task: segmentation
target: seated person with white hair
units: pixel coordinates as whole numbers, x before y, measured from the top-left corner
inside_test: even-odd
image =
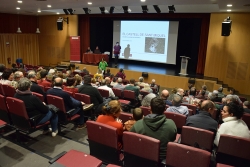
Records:
[[[231,88],[230,91],[230,93],[226,96],[230,96],[230,95],[234,96],[238,103],[241,104],[242,104],[242,102],[239,97],[239,96],[235,94],[235,89]]]
[[[222,102],[222,98],[220,97],[218,97],[218,91],[216,90],[214,90],[212,94],[212,98],[211,101],[216,102],[220,102],[221,103]]]
[[[122,78],[118,78],[117,80],[117,84],[114,85],[113,88],[119,89],[123,91],[125,87],[125,85],[123,85]]]
[[[174,96],[173,94],[173,99],[172,103],[174,105],[169,107],[169,109],[168,107],[166,111],[171,112],[178,113],[176,114],[181,114],[187,116],[188,116],[189,112],[187,107],[185,106],[181,106],[182,99],[181,96],[175,94]]]
[[[157,96],[153,93],[150,93],[144,97],[141,102],[141,105],[144,107],[150,107],[151,100]]]
[[[19,71],[16,71],[14,74],[14,79],[11,83],[11,86],[15,88],[17,88],[18,82],[20,79],[24,77],[23,72]]]
[[[245,101],[244,103],[243,101],[243,106],[244,112],[250,114],[250,102],[249,101]]]
[[[54,137],[56,136],[58,132],[57,127],[58,122],[58,118],[57,114],[52,113],[47,106],[43,103],[42,103],[40,99],[39,99],[35,96],[33,96],[31,91],[30,90],[31,84],[32,84],[30,80],[26,78],[21,78],[18,83],[17,89],[16,93],[14,97],[23,101],[25,105],[27,113],[30,118],[35,116],[39,115],[41,116],[35,117],[35,121],[37,125],[43,124],[47,122],[48,121],[50,121],[51,126],[52,130],[52,136]],[[47,127],[43,130],[46,131],[48,130],[48,127]]]
[[[140,90],[150,93],[153,93],[153,91],[150,87],[149,84],[145,83],[144,86],[145,87]]]
[[[177,93],[175,93],[181,97],[185,96],[184,95],[184,90],[182,88],[178,88],[177,91]]]
[[[158,93],[159,89],[158,91],[158,85],[157,87],[156,80],[154,79],[152,79],[150,86],[151,87],[155,89],[156,89],[156,93]]]
[[[114,87],[118,82],[117,79],[118,81],[118,77],[113,77],[112,82],[109,84]]]
[[[114,99],[112,100],[116,100],[118,98],[116,97],[115,96],[115,95],[112,89],[113,88],[108,87],[106,81],[107,80],[102,80],[100,88],[99,86],[98,89],[108,90],[109,92],[109,98]]]
[[[144,81],[143,83],[144,79],[143,77],[139,77],[139,82],[137,82],[138,86],[143,86],[144,88],[145,84]]]

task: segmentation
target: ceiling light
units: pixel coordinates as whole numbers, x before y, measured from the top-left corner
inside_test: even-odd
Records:
[[[60,14],[58,11],[57,14]]]
[[[18,3],[22,3],[22,1],[17,1]]]
[[[52,5],[48,5],[46,6],[50,8],[51,6]]]
[[[227,7],[232,7],[232,4],[227,4]]]
[[[88,2],[89,5],[92,5],[92,2]]]
[[[231,12],[230,8],[229,10],[226,11]]]
[[[42,11],[40,10],[36,11],[40,13]]]
[[[141,0],[141,2],[145,2],[147,0]]]
[[[20,10],[20,7],[16,7],[17,10]]]

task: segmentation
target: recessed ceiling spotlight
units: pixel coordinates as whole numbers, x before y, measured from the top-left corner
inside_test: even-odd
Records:
[[[226,11],[231,12],[231,10],[229,9]]]
[[[42,11],[40,10],[36,11],[39,13]]]
[[[88,2],[89,5],[92,5],[92,2]]]
[[[46,6],[50,8],[51,6],[52,5],[48,5]]]
[[[16,7],[17,10],[20,10],[20,7]]]
[[[147,0],[141,0],[141,2],[145,2]]]
[[[57,14],[60,14],[58,11]]]
[[[22,3],[22,1],[17,1],[18,3]]]
[[[232,7],[232,4],[227,4],[227,7]]]

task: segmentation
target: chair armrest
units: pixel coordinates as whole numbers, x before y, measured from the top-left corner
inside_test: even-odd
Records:
[[[38,114],[40,115],[36,115],[34,116],[29,118],[30,121],[33,126],[36,126],[36,120],[42,115]]]
[[[72,116],[72,114],[75,110],[76,109],[72,109],[66,112],[68,116]]]
[[[63,156],[68,152],[64,151],[63,152],[54,157],[55,158],[50,159],[49,163],[52,164],[53,163]]]
[[[161,161],[161,165],[162,163],[165,167],[166,163],[166,159],[164,159]]]

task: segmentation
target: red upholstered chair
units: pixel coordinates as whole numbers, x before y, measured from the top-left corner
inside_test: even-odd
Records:
[[[109,91],[107,90],[102,89],[98,89],[98,90],[102,97],[104,97],[108,98],[109,96]]]
[[[125,105],[129,105],[130,103],[130,101],[126,100],[123,99],[123,94],[121,89],[112,88],[113,91],[116,97],[117,96],[119,99],[120,103],[124,104]]]
[[[87,126],[88,138],[90,153],[90,155],[94,156],[103,161],[106,163],[113,163],[117,165],[122,165],[122,160],[118,146],[118,135],[116,130],[117,129],[113,127],[108,125],[97,122],[92,121],[88,121],[86,122]]]
[[[149,114],[151,114],[151,109],[149,107],[145,107],[141,106],[140,107],[142,110],[144,116],[145,116]]]
[[[61,166],[74,167],[99,167],[102,165],[102,161],[90,155],[83,152],[82,152],[75,150],[71,150],[67,152],[64,152],[60,154],[48,162],[53,164],[51,165],[49,166],[51,167],[57,167]]]
[[[218,164],[217,162],[216,167],[233,167],[233,166],[219,163]]]
[[[51,89],[53,87],[46,87],[45,86],[44,91],[47,92],[47,90]]]
[[[124,85],[126,85],[130,82],[128,80],[124,79],[122,80],[123,84]]]
[[[139,106],[139,104],[136,96],[134,91],[126,90],[125,91],[124,89],[123,94],[124,99],[129,100],[131,103],[130,107],[131,106],[133,108],[135,108]]]
[[[151,137],[131,132],[124,132],[123,135],[123,140],[124,160],[124,166],[132,167],[136,166],[151,167],[157,167],[159,164],[159,157],[160,141]]]
[[[172,142],[169,142],[167,146],[166,161],[166,167],[209,167],[210,164],[211,154],[210,152],[204,150],[181,144]]]
[[[165,111],[164,113],[166,117],[166,118],[171,119],[175,122],[177,129],[178,133],[181,134],[182,126],[185,126],[186,122],[186,119],[187,117],[181,114],[177,114],[172,112],[169,112]]]
[[[1,82],[0,85],[0,94],[3,95],[4,95],[4,91],[3,90]]]
[[[158,93],[157,92],[157,89],[153,87],[150,88],[152,89],[154,94]]]
[[[8,109],[6,104],[6,100],[4,96],[2,95],[0,95],[0,120],[1,120],[8,124],[11,124],[11,121]]]
[[[60,112],[57,113],[59,118],[59,122],[63,124],[67,124],[67,123],[76,119],[80,117],[80,116],[81,115],[77,114],[72,115],[72,114],[75,110],[76,109],[72,109],[68,111],[66,111],[64,103],[63,98],[56,96],[51,95],[47,95],[47,102],[48,104],[52,104],[56,106],[58,109],[59,107]],[[60,127],[61,126],[57,127],[60,128]],[[59,130],[60,132],[60,129]]]
[[[37,84],[39,85],[38,86],[42,88],[42,90],[46,92],[45,89],[46,88],[42,85]]]
[[[122,166],[118,166],[113,164],[109,164],[105,167],[120,167]]]
[[[13,125],[15,126],[17,134],[17,138],[19,141],[19,131],[26,132],[24,133],[29,133],[41,128],[42,127],[49,124],[51,122],[47,121],[46,123],[39,125],[36,124],[35,119],[36,116],[29,118],[29,117],[26,110],[25,105],[23,101],[12,97],[7,97],[6,100],[7,104],[9,108],[9,111]]]
[[[142,94],[142,98],[144,98],[147,94],[148,96],[149,92],[141,90],[140,91],[141,96]]]
[[[250,161],[250,152],[249,154],[250,146],[250,140],[248,139],[243,138],[229,135],[224,135],[224,134],[220,136],[219,144],[218,146],[216,158],[217,163],[221,163],[234,166],[246,167],[248,166],[249,167]]]
[[[187,106],[187,108],[192,110],[193,111],[192,115],[195,115],[196,113],[196,111],[197,107],[193,105],[182,103],[180,104],[183,106]]]
[[[44,96],[41,94],[34,92],[32,92],[33,95],[37,97],[43,102],[44,102]]]
[[[7,85],[2,85],[2,89],[4,93],[5,96],[8,97],[14,97],[15,93],[16,93],[16,89],[14,87]]]
[[[85,94],[79,93],[75,93],[75,99],[79,101],[81,101],[87,104],[91,104],[91,100],[90,96]]]
[[[68,91],[66,90],[62,90],[67,93],[72,97],[73,97],[73,92]]]
[[[250,114],[245,113],[244,115],[243,113],[242,119],[247,125],[250,130]]]
[[[120,120],[121,118],[123,125],[126,121],[131,120],[133,119],[133,114],[122,112],[121,111],[119,118]]]
[[[190,146],[194,146],[211,152],[213,147],[214,137],[214,133],[210,131],[198,128],[196,128],[188,126],[184,126],[182,127],[181,140],[181,144],[189,145]]]

